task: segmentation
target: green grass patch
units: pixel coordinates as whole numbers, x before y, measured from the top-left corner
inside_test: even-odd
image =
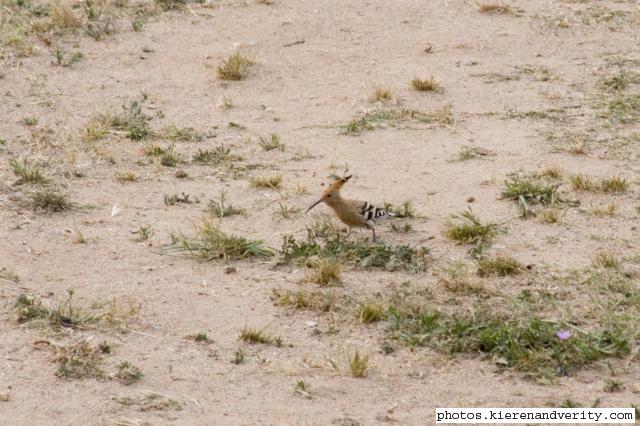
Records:
[[[198,151],[192,158],[194,162],[205,165],[219,165],[243,160],[242,156],[236,155],[231,152],[231,149],[223,145],[221,145],[209,150],[205,150],[199,149]]]
[[[182,155],[176,151],[175,144],[171,143],[170,145],[165,148],[155,144],[145,147],[144,152],[146,156],[158,158],[160,164],[166,167],[174,167],[184,162]]]
[[[185,337],[189,340],[192,340],[196,342],[205,343],[211,343],[212,341],[208,335],[204,332],[200,332],[198,333],[192,334]]]
[[[127,361],[123,361],[118,365],[116,373],[115,372],[114,377],[123,384],[128,386],[133,384],[141,380],[144,375],[141,369]]]
[[[604,117],[615,123],[619,123],[626,124],[636,122],[640,119],[640,94],[636,93],[637,94],[620,94],[615,96],[608,102],[607,111],[602,114]]]
[[[446,223],[443,231],[443,235],[450,240],[463,244],[474,244],[478,249],[489,245],[501,230],[500,226],[496,222],[484,223],[470,210],[465,212],[455,215]]]
[[[255,344],[272,344],[276,346],[282,346],[282,339],[278,337],[274,337],[267,333],[265,329],[258,329],[252,328],[245,326],[240,333],[238,339],[248,343]]]
[[[78,52],[74,52],[69,57],[63,50],[59,48],[55,48],[52,53],[56,60],[56,65],[64,67],[69,67],[76,63],[80,61],[83,57],[82,53]]]
[[[515,119],[548,120],[553,121],[560,121],[566,118],[566,112],[564,109],[550,108],[552,109],[540,110],[518,111],[508,111],[506,114],[506,118]]]
[[[23,124],[30,127],[36,126],[38,123],[38,118],[34,116],[31,116],[23,118]]]
[[[10,167],[13,173],[19,179],[14,183],[15,185],[28,184],[42,185],[49,182],[49,179],[45,176],[43,171],[40,167],[32,165],[23,158],[17,158],[10,161]]]
[[[413,231],[413,227],[411,224],[407,223],[401,224],[391,223],[390,225],[392,232],[399,233],[409,233]]]
[[[246,209],[233,206],[233,205],[227,202],[226,194],[226,190],[221,190],[220,195],[217,199],[208,201],[210,202],[207,205],[207,212],[214,216],[218,218],[227,217],[235,215],[246,215]]]
[[[102,326],[113,328],[124,329],[129,321],[135,318],[139,314],[140,305],[132,302],[126,303],[119,302],[115,299],[102,303],[95,303],[90,307],[81,306],[74,299],[75,291],[70,289],[63,300],[50,306],[44,305],[39,297],[29,294],[20,294],[14,306],[18,324],[26,324],[46,326],[56,329],[65,328],[87,329]]]
[[[558,201],[557,190],[559,185],[546,183],[534,177],[514,176],[505,182],[505,186],[502,193],[503,198],[528,204],[535,204],[550,205]]]
[[[405,245],[389,245],[383,242],[372,243],[368,241],[351,240],[339,234],[326,229],[317,234],[311,228],[306,239],[296,240],[294,236],[290,235],[285,236],[281,250],[281,255],[286,259],[306,262],[309,258],[314,257],[322,259],[337,259],[344,263],[351,263],[365,269],[378,269],[390,271],[399,270],[417,271],[424,268],[423,256],[428,254],[428,248],[422,246],[418,249]]]
[[[180,203],[187,204],[191,204],[195,201],[190,200],[190,195],[183,192],[184,193],[171,195],[167,194],[164,194],[163,200],[165,205],[169,206],[174,205]]]
[[[600,88],[604,90],[609,92],[616,93],[622,92],[626,89],[633,83],[640,83],[640,73],[622,70],[612,75],[607,76],[600,79],[599,84]]]
[[[122,106],[122,113],[111,117],[110,127],[124,132],[129,139],[137,141],[145,139],[153,134],[149,124],[152,118],[141,110],[148,98],[146,94],[142,94],[140,99],[135,99]]]
[[[71,202],[66,194],[62,194],[54,190],[39,190],[30,195],[30,204],[32,209],[43,211],[49,213],[60,212],[69,210],[73,207],[73,203]]]
[[[382,127],[389,126],[396,126],[401,123],[406,122],[413,122],[431,124],[449,125],[453,123],[453,115],[450,105],[430,112],[422,112],[414,110],[404,109],[380,109],[365,113],[362,117],[354,119],[345,126],[343,133],[352,135],[367,131],[375,130]]]
[[[154,3],[160,7],[161,9],[166,11],[169,10],[181,9],[182,8],[187,4],[187,0],[154,0]]]
[[[172,124],[167,126],[162,129],[161,136],[166,139],[173,141],[190,142],[196,142],[200,141],[204,138],[203,134],[190,127],[180,128]]]
[[[626,329],[615,325],[602,329],[588,332],[579,330],[565,323],[548,320],[531,315],[519,318],[503,318],[484,310],[457,314],[449,314],[435,310],[427,310],[409,311],[396,309],[392,307],[389,311],[391,326],[390,330],[396,337],[411,346],[428,346],[451,354],[462,353],[470,353],[490,355],[498,367],[505,369],[512,369],[533,378],[549,379],[558,376],[569,375],[594,362],[611,357],[621,357],[630,353],[632,343]]]
[[[102,360],[102,351],[98,348],[93,348],[87,341],[83,340],[76,344],[59,347],[55,347],[53,360],[59,365],[55,375],[60,378],[71,379],[100,378],[104,378],[104,372],[100,367]]]
[[[407,200],[400,205],[399,206],[395,206],[389,203],[385,203],[384,209],[395,215],[395,217],[402,218],[412,218],[417,216],[413,204],[411,200]]]
[[[178,237],[170,244],[163,246],[163,253],[182,253],[207,260],[236,260],[250,258],[268,258],[274,255],[274,251],[265,245],[263,241],[259,240],[250,240],[246,238],[225,233],[214,223],[210,219],[204,218],[196,230],[196,235],[190,238],[183,236]]]

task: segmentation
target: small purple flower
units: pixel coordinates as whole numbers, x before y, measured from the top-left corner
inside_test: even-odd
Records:
[[[555,335],[561,340],[564,341],[568,340],[572,335],[572,332],[569,330],[558,330]]]

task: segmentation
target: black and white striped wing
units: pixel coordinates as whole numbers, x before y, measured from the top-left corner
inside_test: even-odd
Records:
[[[375,206],[366,201],[362,207],[361,213],[362,215],[368,223],[375,223],[377,219],[390,216],[394,216],[394,214],[385,210],[384,208],[375,207]]]

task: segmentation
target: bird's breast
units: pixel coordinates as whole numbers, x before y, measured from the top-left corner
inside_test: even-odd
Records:
[[[347,206],[335,205],[337,206],[330,206],[334,211],[340,220],[347,225],[353,227],[365,227],[367,226],[365,218],[357,211]]]

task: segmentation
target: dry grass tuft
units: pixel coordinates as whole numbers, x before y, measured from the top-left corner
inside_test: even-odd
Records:
[[[59,366],[55,376],[62,378],[74,379],[95,378],[100,378],[104,377],[104,373],[99,366],[102,359],[100,350],[90,346],[87,341],[83,340],[76,344],[60,347],[56,347],[53,359]]]
[[[620,261],[611,253],[605,252],[598,252],[593,256],[592,261],[592,266],[596,268],[602,268],[609,269],[616,268],[620,265]]]
[[[241,332],[238,338],[243,341],[252,344],[272,344],[276,346],[282,346],[282,339],[279,337],[274,337],[267,333],[266,329],[258,329],[252,328],[245,326]]]
[[[65,2],[58,0],[51,3],[50,10],[50,17],[52,25],[61,29],[76,28],[80,27],[81,23],[80,20],[73,10],[70,2]]]
[[[552,208],[546,208],[541,210],[539,214],[540,219],[543,223],[552,224],[556,224],[560,222],[562,216],[559,209]]]
[[[479,276],[484,277],[493,275],[498,276],[510,276],[519,274],[524,268],[521,263],[511,257],[503,256],[498,256],[494,258],[482,258],[477,261],[478,268],[477,272]]]
[[[132,364],[127,361],[123,361],[118,365],[118,369],[113,376],[115,378],[123,384],[128,386],[133,384],[141,380],[144,375],[142,371],[136,366]]]
[[[49,213],[65,211],[70,209],[74,206],[69,200],[66,194],[62,194],[53,190],[40,190],[31,195],[30,205],[33,210],[41,211]]]
[[[290,307],[294,309],[305,309],[314,310],[322,312],[329,312],[335,310],[336,306],[337,298],[334,293],[323,293],[319,291],[306,291],[304,290],[294,291],[278,289],[274,289],[272,299],[278,306]]]
[[[218,75],[222,80],[236,81],[243,80],[248,74],[249,69],[254,63],[253,59],[252,59],[238,51],[228,56],[217,69]]]
[[[595,186],[589,177],[583,174],[578,174],[570,176],[570,181],[572,189],[576,191],[589,191],[594,190]]]
[[[616,205],[611,203],[609,203],[609,204],[592,208],[590,213],[594,216],[600,217],[613,216],[615,213],[616,209]]]
[[[322,258],[312,263],[312,272],[309,277],[309,280],[321,286],[327,286],[340,284],[341,282],[342,263],[336,259],[328,258]]]
[[[357,378],[363,378],[367,376],[367,373],[370,366],[370,355],[362,355],[358,350],[354,354],[349,357],[349,366],[352,377]]]
[[[630,185],[626,179],[617,176],[610,178],[606,178],[601,181],[600,186],[601,190],[606,193],[626,193]]]
[[[280,188],[283,179],[282,175],[275,175],[273,176],[262,176],[252,177],[250,181],[252,186],[256,188],[265,188],[276,189]]]
[[[86,142],[93,142],[104,138],[109,135],[111,129],[114,121],[112,116],[108,114],[100,114],[90,119],[85,126],[83,136],[83,140]]]
[[[479,12],[484,13],[496,13],[509,14],[513,12],[510,6],[501,4],[489,3],[479,3],[478,8]]]
[[[380,304],[376,302],[368,302],[360,305],[357,311],[357,316],[359,320],[363,323],[367,324],[383,320],[385,316],[385,308]]]
[[[266,151],[278,150],[283,151],[285,150],[285,145],[283,144],[279,135],[273,132],[269,137],[263,136],[260,137],[259,145]]]
[[[577,191],[596,191],[598,190],[605,193],[609,193],[620,194],[628,191],[630,184],[625,178],[616,176],[609,178],[604,178],[597,184],[592,181],[590,177],[582,174],[578,174],[570,177],[570,182],[573,189]]]
[[[134,182],[138,180],[138,177],[132,172],[119,172],[114,175],[115,180],[120,183]]]
[[[561,179],[563,175],[562,171],[559,167],[555,166],[549,166],[540,171],[537,176],[540,178],[545,178],[557,179],[557,180]]]
[[[425,92],[425,91],[432,92],[437,92],[441,90],[438,82],[432,77],[428,79],[420,79],[416,78],[412,80],[411,85],[416,91],[420,91]]]
[[[386,88],[378,88],[377,87],[370,98],[370,100],[374,102],[385,101],[390,101],[392,98],[392,93],[390,89]]]
[[[11,160],[9,164],[14,175],[19,178],[14,184],[16,185],[27,184],[34,184],[38,185],[45,184],[50,180],[45,177],[42,169],[35,165],[31,165],[25,158],[17,158],[12,160]]]

